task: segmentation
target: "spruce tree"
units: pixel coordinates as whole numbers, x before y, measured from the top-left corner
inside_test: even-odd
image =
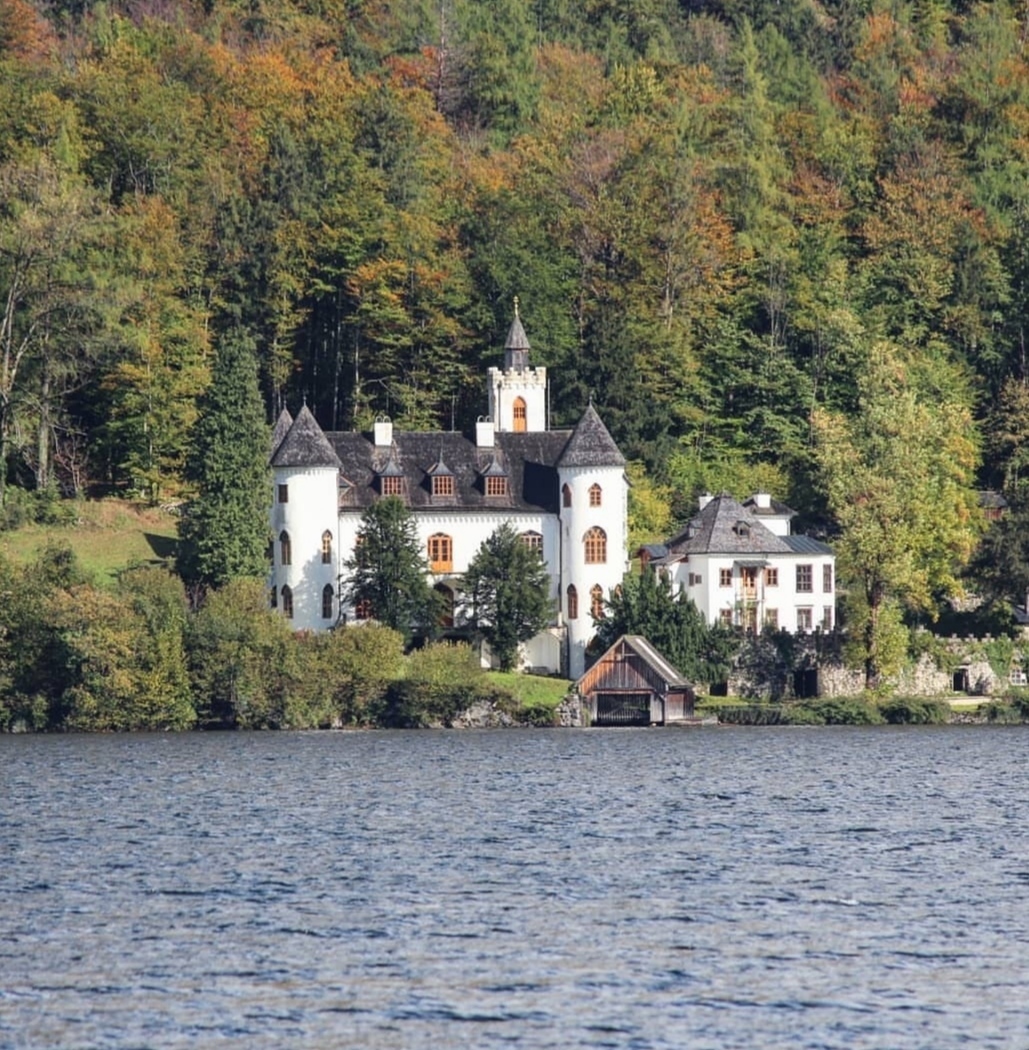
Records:
[[[344,563],[349,578],[344,590],[344,600],[355,606],[366,602],[373,619],[397,631],[408,644],[414,632],[432,633],[440,610],[440,599],[427,582],[428,565],[422,553],[411,513],[397,497],[388,497],[376,502],[364,513],[353,556]]]
[[[188,585],[215,589],[238,577],[263,577],[267,571],[268,513],[270,486],[267,464],[269,435],[258,387],[255,344],[241,329],[226,332],[218,344],[211,385],[200,405],[200,415],[192,430],[190,451],[186,466],[186,478],[195,488],[195,497],[187,507],[180,528],[178,571]]]
[[[529,548],[510,524],[499,527],[482,545],[470,563],[463,581],[465,593],[471,600],[473,622],[488,643],[502,670],[510,670],[514,665],[519,644],[530,639],[547,625],[553,612],[553,604],[549,596],[549,577],[546,566],[537,551]]]

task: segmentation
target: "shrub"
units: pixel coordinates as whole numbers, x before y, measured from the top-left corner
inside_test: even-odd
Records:
[[[792,710],[807,708],[828,725],[868,725],[881,724],[883,720],[876,705],[860,698],[825,698],[803,702]]]
[[[946,705],[936,700],[919,698],[893,698],[879,704],[879,713],[886,722],[892,724],[941,724],[947,721],[949,711]]]

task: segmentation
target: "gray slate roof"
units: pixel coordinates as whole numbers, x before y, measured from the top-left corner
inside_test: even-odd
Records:
[[[723,494],[712,499],[688,524],[686,529],[667,544],[669,550],[668,561],[677,561],[682,555],[706,553],[756,555],[771,553],[788,553],[792,551],[786,537],[777,536],[746,508],[728,495]]]
[[[557,465],[563,467],[624,466],[625,460],[591,402],[571,435]]]
[[[278,448],[286,436],[293,423],[293,418],[286,408],[283,408],[274,426],[271,439],[271,456],[273,457]]]
[[[758,517],[766,516],[785,517],[796,517],[796,512],[787,505],[774,499],[770,499],[770,508],[763,508],[759,507],[754,496],[752,496],[742,502],[742,506]]]
[[[307,406],[304,405],[284,438],[272,456],[270,464],[274,467],[337,467],[341,466],[339,458]]]

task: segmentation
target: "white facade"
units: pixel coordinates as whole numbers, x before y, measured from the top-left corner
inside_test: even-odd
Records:
[[[366,618],[370,611],[339,604],[345,585],[345,563],[352,555],[366,507],[386,495],[398,495],[410,509],[420,545],[430,567],[430,582],[453,598],[453,626],[459,630],[466,619],[459,581],[481,546],[505,522],[539,550],[548,569],[554,616],[551,626],[524,647],[523,664],[576,678],[584,672],[586,646],[595,634],[591,606],[620,583],[627,568],[627,485],[622,458],[591,404],[573,431],[550,431],[546,425],[546,370],[527,367],[528,344],[517,315],[505,349],[505,368],[488,370],[489,401],[500,417],[479,420],[474,434],[396,432],[388,419],[377,420],[372,437],[353,433],[323,434],[306,406],[293,421],[285,413],[276,427],[271,463],[276,487],[270,522],[275,540],[271,584],[273,602],[298,630],[323,630]]]
[[[654,567],[669,573],[676,591],[681,586],[712,625],[719,622],[752,630],[771,628],[802,634],[816,629],[831,630],[836,626],[835,556],[830,547],[809,537],[791,535],[789,522],[793,512],[779,504],[776,509],[761,494],[741,504],[726,496],[702,498],[700,511],[684,532],[660,550],[652,550]]]

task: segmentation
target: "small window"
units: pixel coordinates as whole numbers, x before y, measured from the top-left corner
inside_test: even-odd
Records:
[[[823,593],[832,593],[833,589],[833,567],[831,564],[823,565]]]
[[[372,618],[372,604],[369,598],[360,598],[355,606],[355,619],[363,621]]]
[[[276,587],[272,587],[270,590],[270,608],[275,610],[278,606],[278,591]]]
[[[778,610],[775,608],[766,608],[764,616],[764,623],[765,627],[774,630],[778,630],[779,622]]]
[[[520,538],[525,546],[530,550],[535,551],[542,559],[543,551],[543,538],[540,533],[533,531],[528,531],[521,534]]]
[[[486,476],[486,495],[489,497],[508,496],[508,477],[500,475],[492,476]]]
[[[822,612],[822,617],[821,626],[824,631],[832,631],[833,627],[833,606],[824,606]]]
[[[288,484],[280,484],[277,486],[278,494],[278,503],[283,504],[288,503]]]
[[[330,531],[326,530],[322,535],[321,560],[323,564],[331,564],[332,560],[332,535]]]
[[[600,507],[602,504],[602,490],[599,484],[594,483],[589,490],[589,507]]]
[[[430,537],[428,541],[428,557],[431,571],[435,573],[453,572],[453,542],[450,536],[438,533]]]
[[[578,618],[578,600],[577,591],[574,585],[569,585],[567,589],[567,619],[573,620]]]
[[[584,536],[584,559],[586,564],[601,564],[606,563],[606,533],[600,527],[592,527]]]
[[[765,587],[778,587],[778,567],[765,567]]]
[[[403,493],[403,477],[399,475],[388,475],[380,478],[381,484],[381,494],[384,496],[401,496]]]
[[[721,568],[719,571],[719,583],[720,587],[731,587],[733,584],[733,576],[731,568]]]
[[[291,565],[291,541],[288,533],[285,530],[280,533],[279,539],[280,545],[280,562],[282,566],[287,566]]]
[[[702,584],[702,574],[693,572],[688,573],[688,586],[697,586]]]
[[[603,591],[599,584],[592,586],[590,593],[591,603],[591,614],[594,619],[600,619],[604,617],[604,604]]]
[[[523,433],[527,431],[527,406],[525,400],[520,397],[516,397],[513,403],[513,431],[517,433]]]
[[[323,589],[322,594],[322,619],[332,619],[334,611],[334,590],[332,586],[327,584]]]
[[[572,492],[569,485],[565,484],[562,488],[562,506],[569,509],[572,505]]]
[[[283,586],[281,591],[282,605],[282,609],[284,614],[287,618],[292,619],[294,614],[293,599],[293,594],[290,586]]]
[[[813,577],[812,566],[809,564],[801,564],[796,566],[796,591],[802,593],[810,593],[813,589]]]
[[[432,477],[432,495],[435,497],[453,497],[455,489],[454,480],[453,475],[441,474]]]
[[[719,617],[720,623],[724,626],[732,626],[733,620],[733,614],[731,609],[722,609],[719,613]]]
[[[813,610],[809,607],[797,608],[797,630],[800,632],[808,632],[812,630],[813,622]]]

